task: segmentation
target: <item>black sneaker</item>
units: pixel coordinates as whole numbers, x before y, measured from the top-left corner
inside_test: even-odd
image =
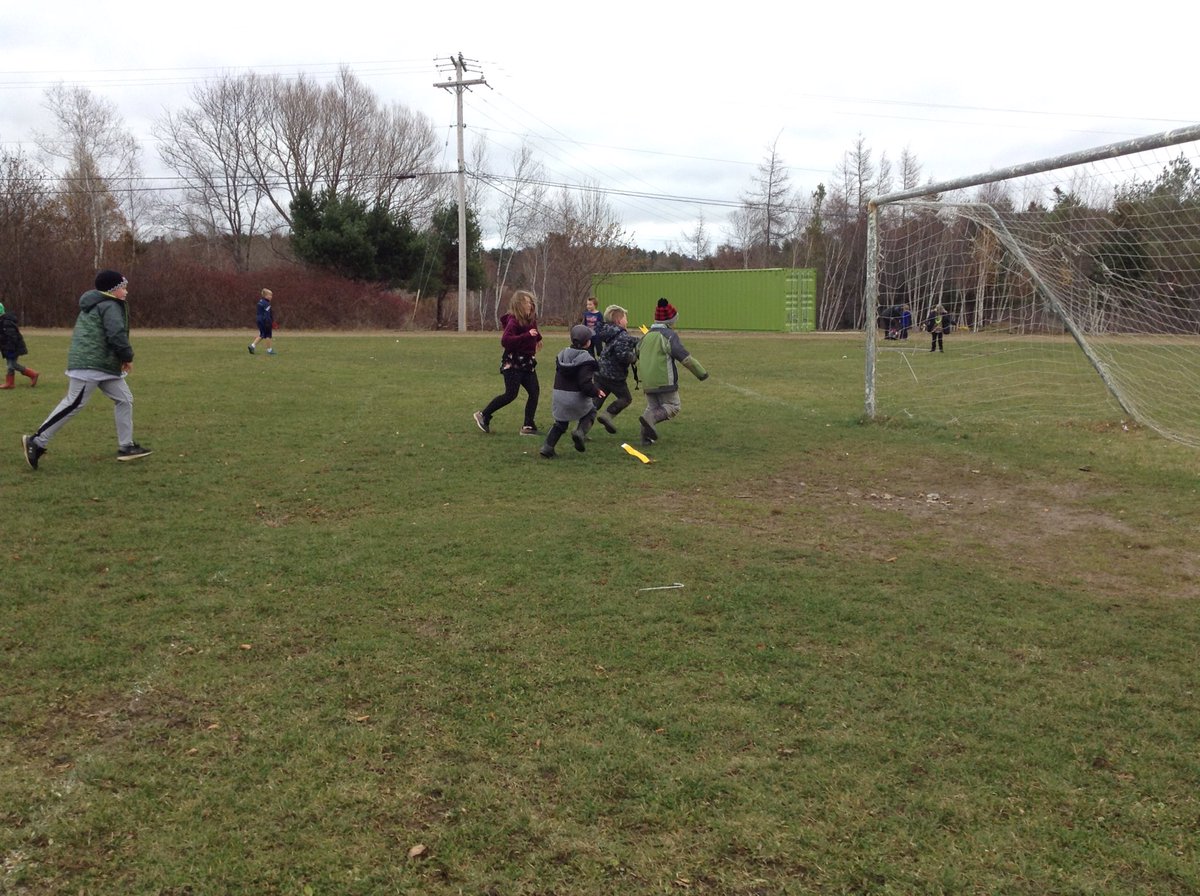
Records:
[[[540,432],[536,425],[528,425],[528,424],[521,427],[520,432],[521,435],[533,435],[535,436],[540,434]]]
[[[153,452],[148,449],[135,443],[119,448],[117,455],[117,461],[128,461],[138,459],[147,456]]]
[[[473,419],[480,430],[485,433],[489,433],[490,431],[489,421],[485,417],[482,411],[476,411],[473,415]]]
[[[40,457],[46,452],[46,449],[36,444],[33,436],[27,435],[22,436],[23,453],[28,464],[32,469],[37,470]]]
[[[645,416],[640,416],[638,419],[641,426],[642,444],[647,445],[652,444],[657,440],[658,436],[657,432],[654,426],[647,420]]]

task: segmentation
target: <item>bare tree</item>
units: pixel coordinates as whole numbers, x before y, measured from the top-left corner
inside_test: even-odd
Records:
[[[466,166],[468,177],[466,184],[466,198],[468,207],[476,209],[482,209],[486,201],[487,183],[481,173],[487,170],[490,153],[490,147],[486,134],[481,134],[471,143]]]
[[[504,179],[492,179],[502,199],[494,217],[499,243],[497,253],[497,276],[494,284],[492,314],[494,324],[498,326],[500,310],[516,253],[521,249],[541,242],[545,232],[538,226],[545,200],[544,169],[541,163],[535,160],[532,148],[523,143],[512,159],[512,175]]]
[[[226,241],[235,270],[248,271],[250,244],[256,234],[259,210],[265,194],[253,174],[254,128],[262,105],[260,80],[253,77],[226,77],[193,89],[193,107],[174,114],[168,112],[153,128],[159,143],[160,158],[183,180],[183,200],[174,212],[177,226],[189,235],[202,236],[213,241]]]
[[[778,136],[758,166],[750,192],[743,195],[742,214],[748,219],[744,222],[756,233],[750,243],[759,264],[764,266],[770,263],[779,244],[788,229],[788,220],[791,201],[790,175],[778,151]]]
[[[603,193],[593,187],[573,192],[564,188],[558,195],[551,210],[549,233],[544,241],[546,273],[553,272],[553,281],[543,280],[542,306],[546,317],[570,320],[576,317],[585,297],[592,292],[592,275],[620,271],[628,259],[628,249],[624,242],[624,230]],[[553,282],[553,290],[544,289],[547,282]]]
[[[88,245],[94,268],[103,267],[107,245],[118,238],[128,225],[128,217],[114,191],[128,185],[139,176],[136,145],[128,138],[128,130],[115,105],[82,87],[70,87],[60,84],[47,90],[45,105],[55,118],[55,134],[39,134],[35,138],[40,149],[50,157],[65,164],[60,174],[65,198],[64,207],[74,219],[76,236]]]
[[[892,163],[885,151],[880,153],[880,158],[876,169],[875,180],[872,192],[872,198],[887,194],[892,191]]]
[[[323,88],[301,75],[290,82],[276,76],[265,80],[253,151],[253,168],[257,186],[270,203],[282,223],[291,226],[290,203],[300,191],[322,192],[408,213],[414,221],[426,221],[444,197],[444,177],[432,169],[436,156],[436,133],[428,117],[396,104],[382,109],[374,95],[344,66],[333,84]]]
[[[681,234],[683,241],[683,249],[701,264],[712,252],[712,241],[707,229],[703,211],[701,210],[695,227],[690,231]]]
[[[745,203],[729,215],[727,231],[731,246],[741,255],[743,269],[749,269],[756,238],[759,232],[758,226],[759,222],[751,206]]]
[[[784,257],[788,259],[788,265],[793,268],[798,267],[801,256],[810,253],[808,248],[810,231],[815,217],[819,216],[819,211],[814,208],[812,202],[802,200],[799,194],[795,194],[788,218],[789,229],[784,240],[784,247],[787,253]]]
[[[863,135],[859,134],[852,149],[845,153],[837,171],[842,194],[848,204],[864,213],[868,203],[874,195],[873,191],[876,175],[876,169],[872,161],[872,151],[867,145]]]
[[[292,80],[251,74],[227,77],[194,90],[190,108],[165,115],[155,126],[162,158],[185,182],[185,197],[175,216],[183,231],[226,242],[235,267],[244,271],[249,265],[249,248],[255,236],[291,226],[291,204],[302,191],[362,202],[365,206],[408,215],[417,225],[428,223],[434,210],[448,200],[447,179],[432,166],[437,157],[436,134],[429,119],[398,104],[386,106],[344,66],[331,84],[322,86],[302,75]]]
[[[922,167],[916,155],[906,146],[901,152],[899,163],[900,190],[908,190],[916,188],[920,182],[922,174]]]
[[[40,298],[53,293],[54,281],[47,276],[61,268],[55,249],[60,242],[60,209],[55,200],[51,174],[19,153],[0,155],[0,266],[6,271],[3,298],[6,308],[21,317],[24,324],[55,325],[57,320],[28,312],[43,310],[36,307]]]

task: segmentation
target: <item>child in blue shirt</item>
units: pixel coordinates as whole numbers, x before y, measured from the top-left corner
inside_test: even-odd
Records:
[[[603,323],[603,317],[598,308],[598,300],[593,296],[586,299],[583,315],[583,324],[588,327],[594,336]],[[594,357],[598,357],[598,348],[593,338],[592,345],[588,350]]]

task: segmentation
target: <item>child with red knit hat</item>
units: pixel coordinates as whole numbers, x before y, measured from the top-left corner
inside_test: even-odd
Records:
[[[681,409],[677,362],[685,367],[702,382],[709,374],[686,348],[674,328],[678,312],[665,297],[659,299],[655,311],[655,321],[641,341],[638,356],[638,367],[641,384],[647,400],[646,410],[640,418],[642,445],[651,445],[658,440],[657,424],[675,417]]]

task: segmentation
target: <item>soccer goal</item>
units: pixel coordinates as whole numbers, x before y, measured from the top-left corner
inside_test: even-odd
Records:
[[[872,419],[908,419],[947,423],[983,417],[998,424],[1143,425],[1177,441],[1200,448],[1200,124],[1161,134],[879,197],[868,206],[866,309],[866,415]],[[941,351],[926,325],[933,317],[942,325]],[[906,330],[899,325],[906,310],[913,323]]]

